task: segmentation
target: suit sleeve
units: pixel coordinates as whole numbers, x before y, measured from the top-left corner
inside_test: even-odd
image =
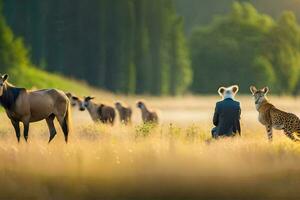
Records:
[[[238,123],[238,130],[240,136],[241,134],[241,128],[240,124],[241,114],[241,108],[239,104],[239,110]]]
[[[215,110],[213,118],[213,124],[216,126],[218,126],[219,122],[219,111],[217,103],[215,109]]]

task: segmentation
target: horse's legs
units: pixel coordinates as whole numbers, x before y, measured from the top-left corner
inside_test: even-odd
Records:
[[[30,116],[25,116],[22,120],[24,127],[24,132],[23,133],[25,141],[27,142],[28,138],[29,126],[30,120]]]
[[[20,141],[20,126],[18,121],[12,120],[11,121],[11,122],[15,130],[16,136],[19,143]]]
[[[49,143],[50,143],[55,136],[56,134],[56,130],[54,124],[55,115],[51,114],[53,115],[51,115],[47,118],[46,119],[47,124],[49,129],[50,135],[48,144]]]
[[[28,138],[29,126],[29,122],[25,122],[27,123],[23,123],[24,127],[24,138],[27,143]]]
[[[65,116],[57,115],[56,118],[57,116],[57,120],[58,120],[61,127],[63,131],[65,137],[65,141],[67,144],[68,140],[68,132],[69,132],[68,128],[68,124],[67,124]]]

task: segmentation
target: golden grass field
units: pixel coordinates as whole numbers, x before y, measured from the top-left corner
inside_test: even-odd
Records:
[[[166,97],[160,98],[142,97],[152,106],[159,110],[161,121],[159,126],[150,130],[150,126],[141,126],[140,111],[134,108],[133,125],[126,127],[116,123],[114,127],[93,124],[87,112],[80,112],[73,108],[73,130],[68,144],[63,143],[63,135],[60,130],[52,143],[48,145],[48,130],[45,122],[31,124],[28,145],[23,140],[18,144],[12,127],[4,113],[0,115],[0,199],[63,199],[156,199],[231,199],[300,199],[300,144],[294,143],[288,139],[279,131],[274,131],[274,143],[267,142],[266,134],[263,127],[257,121],[257,115],[252,98],[248,96],[238,97],[242,105],[242,128],[243,134],[241,138],[223,139],[208,144],[204,141],[210,137],[211,122],[215,103],[220,97],[200,97],[189,96],[176,98]],[[271,101],[280,108],[300,116],[300,99],[285,97],[270,97]],[[110,94],[104,96],[99,93],[96,100],[110,102],[120,99],[134,107],[135,101],[141,97],[121,97]]]

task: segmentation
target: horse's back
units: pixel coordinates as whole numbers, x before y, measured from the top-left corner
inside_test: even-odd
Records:
[[[39,101],[44,101],[48,102],[51,101],[55,102],[60,101],[66,101],[68,99],[64,92],[61,91],[56,89],[45,89],[41,90],[31,91],[29,94],[32,100],[33,99],[37,99]]]
[[[68,101],[69,101],[67,97],[62,91],[55,89],[42,89],[44,90],[40,90],[32,91],[28,92],[31,113],[33,120],[32,118],[33,121],[40,120],[40,119],[48,117],[52,113],[56,115],[60,113],[60,112],[64,114],[65,113],[68,106]]]

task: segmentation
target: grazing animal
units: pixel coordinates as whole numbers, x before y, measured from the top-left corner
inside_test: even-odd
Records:
[[[103,104],[97,104],[91,101],[92,99],[93,101],[94,97],[87,96],[89,97],[84,97],[84,101],[82,101],[80,108],[81,111],[83,111],[86,109],[87,109],[93,121],[96,122],[101,121],[101,122],[106,124],[108,123],[112,125],[114,124],[115,116],[116,114],[114,108]]]
[[[65,93],[68,98],[69,98],[71,106],[74,107],[77,105],[79,105],[80,107],[81,103],[81,99],[80,101],[79,97],[75,96],[71,93],[67,92],[69,93]]]
[[[115,106],[118,111],[120,119],[120,121],[126,125],[129,123],[131,123],[132,109],[129,107],[127,107],[123,105],[119,102],[117,102],[116,101]]]
[[[213,123],[215,126],[212,130],[212,137],[214,138],[218,138],[218,136],[234,136],[237,132],[240,136],[241,134],[240,119],[241,112],[240,103],[234,99],[234,98],[240,88],[236,85],[226,88],[221,86],[218,90],[219,95],[221,96],[223,100],[216,103],[215,110],[213,118]]]
[[[151,111],[148,109],[143,101],[138,101],[136,105],[137,105],[137,107],[141,109],[142,117],[143,122],[146,123],[158,123],[158,116],[156,112],[152,111]]]
[[[54,89],[48,89],[32,91],[29,91],[24,88],[19,88],[15,87],[8,82],[8,75],[6,74],[0,77],[0,101],[1,105],[5,108],[6,113],[10,120],[15,130],[18,143],[20,140],[20,121],[24,126],[24,137],[27,142],[28,138],[29,124],[32,122],[36,122],[45,119],[49,128],[50,134],[49,143],[54,138],[56,134],[56,130],[53,122],[56,116],[59,123],[62,128],[66,143],[68,140],[68,136],[70,129],[70,103],[68,97],[61,91]]]
[[[269,141],[272,141],[273,137],[273,128],[279,130],[283,130],[286,136],[290,138],[291,140],[295,141],[299,141],[299,139],[294,136],[295,132],[299,138],[300,134],[300,122],[299,118],[295,115],[294,114],[285,112],[278,109],[273,105],[269,102],[266,96],[269,91],[269,87],[263,87],[265,88],[259,90],[255,87],[251,85],[250,90],[251,92],[254,97],[255,103],[256,108],[259,113],[259,115],[258,119],[260,123],[266,127],[268,137]]]

